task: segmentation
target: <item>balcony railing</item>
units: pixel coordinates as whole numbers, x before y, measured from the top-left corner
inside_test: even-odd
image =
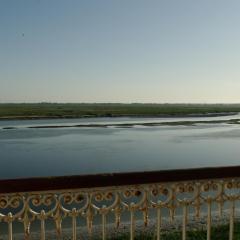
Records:
[[[122,224],[128,226],[129,239],[133,240],[136,236],[136,225],[143,229],[148,229],[147,225],[151,224],[153,233],[153,239],[160,240],[166,227],[165,221],[174,222],[176,218],[180,221],[181,240],[186,240],[188,234],[195,222],[205,221],[206,239],[210,240],[212,236],[211,231],[214,224],[213,215],[229,225],[228,240],[234,240],[234,224],[240,198],[240,167],[222,167],[220,168],[209,168],[132,173],[124,173],[59,177],[23,179],[5,180],[0,180],[0,224],[5,225],[7,229],[5,233],[0,231],[0,239],[42,239],[63,239],[63,223],[66,219],[69,237],[65,239],[110,239],[115,228],[113,240],[117,238],[116,229],[120,229]],[[55,231],[55,237],[49,237],[48,225],[54,225]],[[94,235],[94,227],[101,229]],[[22,235],[18,232],[22,229]],[[18,230],[16,234],[15,228]]]

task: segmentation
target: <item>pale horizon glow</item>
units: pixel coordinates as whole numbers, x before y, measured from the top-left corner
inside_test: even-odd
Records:
[[[2,0],[0,4],[0,103],[26,102],[53,102],[126,103],[240,103],[240,13],[240,2],[236,0],[229,1],[221,0],[204,0],[200,1],[184,0],[180,1],[176,0],[163,1],[125,0],[120,1],[104,0],[81,1],[47,0]]]

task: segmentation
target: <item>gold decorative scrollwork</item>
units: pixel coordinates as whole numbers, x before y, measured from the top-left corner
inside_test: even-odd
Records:
[[[219,180],[207,180],[165,183],[143,184],[144,185],[130,186],[108,187],[89,189],[83,189],[48,192],[40,192],[8,194],[4,194],[0,195],[0,221],[5,222],[9,224],[9,229],[12,229],[12,222],[17,221],[23,223],[25,234],[25,238],[28,239],[32,222],[37,219],[41,221],[41,236],[44,236],[45,226],[45,221],[51,219],[55,221],[56,229],[57,234],[60,236],[62,231],[62,222],[64,218],[71,217],[74,231],[76,231],[76,218],[79,217],[85,218],[87,227],[90,234],[92,231],[94,218],[98,215],[102,216],[102,224],[106,225],[106,215],[110,213],[114,214],[116,227],[119,227],[121,223],[121,217],[124,211],[129,211],[131,214],[132,231],[134,231],[133,225],[136,211],[141,212],[144,225],[147,226],[149,222],[149,213],[150,209],[157,209],[157,215],[160,219],[160,211],[163,207],[168,210],[170,220],[174,220],[177,208],[182,208],[184,214],[184,226],[186,226],[188,210],[191,206],[194,209],[196,218],[200,218],[201,208],[204,204],[211,210],[211,203],[217,203],[220,217],[222,215],[224,203],[228,200],[234,207],[234,202],[240,199],[240,179],[221,179]],[[76,234],[73,234],[74,238],[76,238]]]

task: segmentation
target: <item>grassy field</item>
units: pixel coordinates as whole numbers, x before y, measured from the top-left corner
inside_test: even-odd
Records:
[[[0,104],[0,118],[18,118],[22,119],[35,118],[67,118],[90,117],[105,117],[128,116],[180,116],[192,114],[196,115],[207,114],[207,113],[214,114],[225,113],[240,112],[240,104],[210,104],[212,105],[204,104],[107,104],[86,104],[82,103],[76,104],[71,103],[67,104],[45,103],[38,103],[36,104]]]

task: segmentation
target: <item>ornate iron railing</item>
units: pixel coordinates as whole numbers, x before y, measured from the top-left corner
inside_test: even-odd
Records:
[[[162,220],[168,219],[173,223],[175,218],[181,218],[181,230],[182,240],[186,240],[190,218],[195,220],[206,219],[207,240],[211,240],[212,215],[217,213],[218,219],[227,218],[229,226],[229,240],[234,240],[234,219],[240,195],[240,167],[224,167],[222,168],[211,168],[133,173],[126,173],[80,176],[24,179],[6,180],[0,180],[0,222],[7,225],[7,233],[1,237],[5,237],[9,240],[14,239],[14,223],[22,223],[24,234],[22,239],[31,239],[31,227],[34,222],[39,222],[38,239],[44,240],[48,239],[46,235],[46,226],[50,221],[54,222],[57,240],[62,238],[62,223],[64,219],[70,219],[71,235],[68,239],[76,240],[83,238],[81,231],[88,229],[84,239],[89,239],[93,238],[94,219],[98,219],[95,225],[100,225],[101,231],[99,239],[106,239],[111,235],[108,235],[108,216],[111,215],[115,223],[111,228],[119,228],[129,215],[129,239],[135,239],[136,221],[141,213],[140,221],[145,229],[149,223],[149,215],[153,218],[154,231],[153,238],[160,240],[164,227]],[[82,223],[78,226],[79,218]]]

